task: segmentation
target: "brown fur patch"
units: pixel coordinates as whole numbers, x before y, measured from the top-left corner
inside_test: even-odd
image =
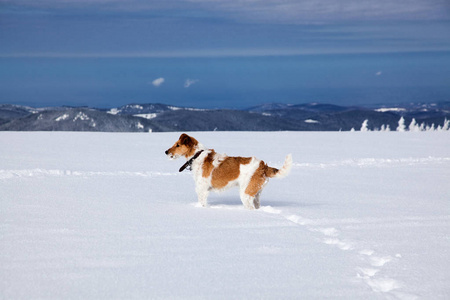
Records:
[[[260,191],[264,184],[266,180],[266,172],[268,168],[268,166],[262,161],[261,161],[259,166],[254,173],[245,191],[246,194],[253,197]]]
[[[251,158],[235,157],[226,157],[220,164],[217,168],[213,169],[212,173],[211,184],[213,188],[218,189],[224,188],[230,181],[237,179],[240,173],[240,164],[246,165],[245,164],[250,164]]]
[[[279,170],[275,168],[271,167],[268,167],[266,164],[265,172],[265,176],[268,177],[272,178],[273,177],[277,174]]]
[[[206,178],[210,176],[213,169],[214,168],[213,163],[214,157],[216,153],[213,149],[211,151],[204,160],[202,168],[202,177]]]

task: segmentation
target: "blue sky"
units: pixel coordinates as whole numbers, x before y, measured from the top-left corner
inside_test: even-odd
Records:
[[[0,103],[11,103],[35,106],[50,105],[85,105],[101,107],[112,107],[133,102],[140,103],[158,102],[186,106],[240,108],[268,102],[302,103],[307,102],[321,102],[350,105],[420,101],[425,102],[450,100],[450,4],[445,0],[383,0],[373,1],[351,0],[276,0],[206,0],[176,1],[54,0],[0,0]]]

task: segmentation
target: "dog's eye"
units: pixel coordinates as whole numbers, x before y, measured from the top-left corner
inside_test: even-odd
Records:
[[[176,147],[179,147],[181,145],[177,144]]]

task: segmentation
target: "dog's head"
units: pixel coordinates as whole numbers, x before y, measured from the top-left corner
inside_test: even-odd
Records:
[[[189,136],[188,135],[183,133],[179,138],[178,140],[172,147],[165,151],[165,154],[169,156],[172,159],[176,159],[180,157],[180,156],[184,156],[188,158],[194,155],[196,150],[196,146],[198,145],[198,141],[194,138]]]

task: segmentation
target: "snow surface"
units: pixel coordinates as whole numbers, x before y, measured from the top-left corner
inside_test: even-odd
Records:
[[[450,136],[448,132],[343,132],[325,133],[303,132],[225,132],[193,133],[204,145],[229,155],[255,156],[278,168],[288,153],[293,153],[294,165],[288,178],[271,180],[261,196],[262,209],[254,211],[243,209],[236,189],[220,194],[210,194],[210,208],[197,207],[193,180],[188,172],[177,173],[184,160],[169,161],[163,153],[178,137],[179,133],[127,134],[122,133],[0,132],[0,299],[118,299],[193,299],[450,299],[450,259]]]

